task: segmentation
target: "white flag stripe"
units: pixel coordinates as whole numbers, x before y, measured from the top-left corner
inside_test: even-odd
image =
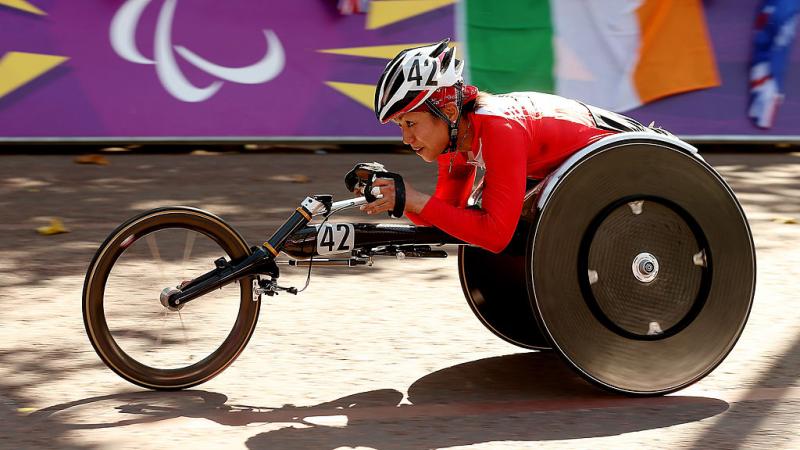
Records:
[[[588,103],[615,111],[625,111],[639,106],[641,102],[635,88],[632,75],[638,61],[640,44],[640,27],[636,11],[644,0],[606,0],[602,2],[587,0],[560,0],[551,2],[551,15],[554,28],[555,70],[555,90],[558,95],[579,99]]]

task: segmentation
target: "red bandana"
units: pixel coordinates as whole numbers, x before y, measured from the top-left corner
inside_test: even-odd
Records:
[[[441,108],[446,104],[452,102],[456,102],[457,97],[456,94],[456,86],[451,86],[449,87],[443,87],[439,88],[428,98],[433,104],[439,108]],[[463,89],[463,105],[475,99],[478,94],[478,88],[472,85],[465,85]],[[427,110],[424,103],[415,110]]]

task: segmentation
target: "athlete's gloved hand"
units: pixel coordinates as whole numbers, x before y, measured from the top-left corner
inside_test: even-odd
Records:
[[[390,217],[398,218],[402,217],[405,209],[406,199],[406,194],[405,183],[400,175],[388,172],[377,173],[373,182],[369,183],[366,188],[365,196],[370,203],[361,208],[369,214],[383,211],[388,211]],[[380,195],[380,199],[372,195],[373,188],[378,188]]]
[[[345,184],[348,190],[359,195],[364,195],[364,189],[366,185],[372,178],[376,172],[386,172],[386,168],[381,164],[377,162],[363,162],[355,165],[353,169],[348,172],[345,176]]]
[[[401,218],[405,208],[405,185],[401,175],[387,171],[383,165],[376,162],[371,163],[358,163],[345,177],[346,187],[352,192],[364,195],[369,203],[362,209],[370,213],[386,210],[391,217]],[[382,198],[377,198],[372,192],[372,187],[379,187]]]

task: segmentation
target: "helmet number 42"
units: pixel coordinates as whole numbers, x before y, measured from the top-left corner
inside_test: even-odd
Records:
[[[421,72],[419,60],[417,59],[413,61],[408,74],[407,81],[416,83],[417,87],[421,86],[423,77]],[[426,81],[425,86],[436,86],[436,84],[433,80],[438,68],[437,60],[432,60],[433,69],[429,71],[429,75]],[[423,64],[427,67],[429,64],[429,60],[426,59]]]

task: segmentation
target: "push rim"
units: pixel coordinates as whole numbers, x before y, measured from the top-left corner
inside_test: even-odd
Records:
[[[599,322],[614,332],[629,339],[650,340],[666,339],[678,333],[694,321],[706,302],[712,279],[711,254],[705,234],[691,215],[676,203],[661,197],[637,195],[618,199],[601,210],[589,225],[581,241],[578,259],[578,277],[582,294],[590,310]]]

